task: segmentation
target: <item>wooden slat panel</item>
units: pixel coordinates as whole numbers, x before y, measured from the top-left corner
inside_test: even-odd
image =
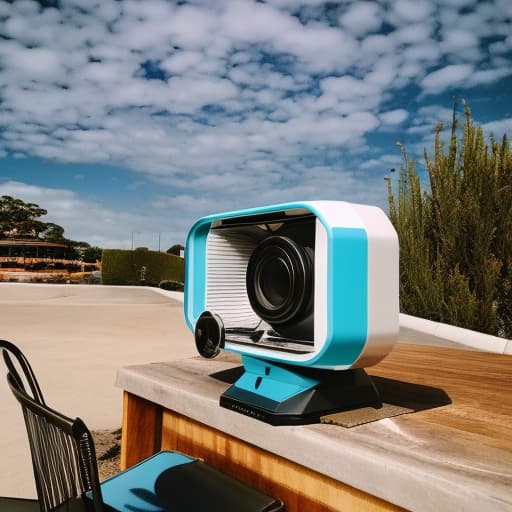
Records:
[[[376,366],[368,369],[369,374],[396,380],[439,388],[446,393],[451,401],[450,405],[418,412],[408,417],[400,417],[396,422],[421,423],[426,422],[444,428],[452,429],[462,436],[469,435],[479,437],[481,442],[512,451],[512,440],[510,425],[512,414],[512,356],[505,355],[410,344],[398,344],[388,357]]]
[[[287,512],[321,512],[335,511],[366,512],[399,511],[403,509],[372,496],[266,451],[171,411],[164,410],[162,422],[162,449],[176,450],[203,459],[214,466],[254,486],[262,491],[279,498],[285,503]]]
[[[122,470],[126,469],[157,452],[160,448],[161,423],[162,415],[160,407],[148,401],[124,391],[123,402],[123,417],[120,466]]]

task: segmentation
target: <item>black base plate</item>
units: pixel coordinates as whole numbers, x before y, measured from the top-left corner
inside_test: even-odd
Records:
[[[371,378],[363,369],[340,371],[325,371],[317,373],[321,380],[314,388],[303,391],[281,402],[276,402],[258,393],[239,388],[234,383],[220,398],[220,406],[273,425],[293,425],[318,423],[321,416],[347,410],[368,406],[378,408],[382,407],[382,402]]]

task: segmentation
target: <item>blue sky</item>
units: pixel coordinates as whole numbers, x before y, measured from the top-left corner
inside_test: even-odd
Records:
[[[424,148],[431,149],[434,127],[440,120],[449,125],[453,96],[467,99],[476,122],[499,137],[512,131],[512,2],[508,0],[481,1],[469,0],[401,0],[324,2],[319,0],[113,1],[68,0],[37,2],[23,0],[10,3],[0,0],[0,193],[37,203],[48,210],[47,220],[63,225],[67,237],[106,247],[130,248],[132,232],[135,245],[163,249],[183,241],[194,220],[210,213],[300,199],[339,199],[387,207],[384,177],[400,165],[401,155],[395,141],[404,142],[410,156],[420,159]]]

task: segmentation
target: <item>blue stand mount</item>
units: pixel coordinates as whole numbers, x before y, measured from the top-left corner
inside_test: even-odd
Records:
[[[252,357],[242,356],[245,372],[220,398],[220,405],[227,408],[273,425],[291,425],[315,423],[319,421],[321,416],[344,410],[367,406],[379,408],[383,405],[371,379],[363,369],[357,369],[338,371],[304,368],[269,362]]]

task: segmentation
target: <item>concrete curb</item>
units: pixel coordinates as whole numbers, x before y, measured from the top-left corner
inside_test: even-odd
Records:
[[[158,288],[150,287],[142,287],[143,288],[149,289],[166,296],[181,302],[184,303],[184,292],[173,291],[169,291]],[[141,287],[137,287],[137,288],[141,288]]]
[[[400,326],[399,340],[404,341],[413,341],[419,343],[431,343],[442,344],[447,342],[452,343],[462,348],[469,348],[489,352],[512,355],[512,340],[508,340],[503,338],[481,333],[475,331],[404,314],[400,314],[400,318],[399,322]]]

